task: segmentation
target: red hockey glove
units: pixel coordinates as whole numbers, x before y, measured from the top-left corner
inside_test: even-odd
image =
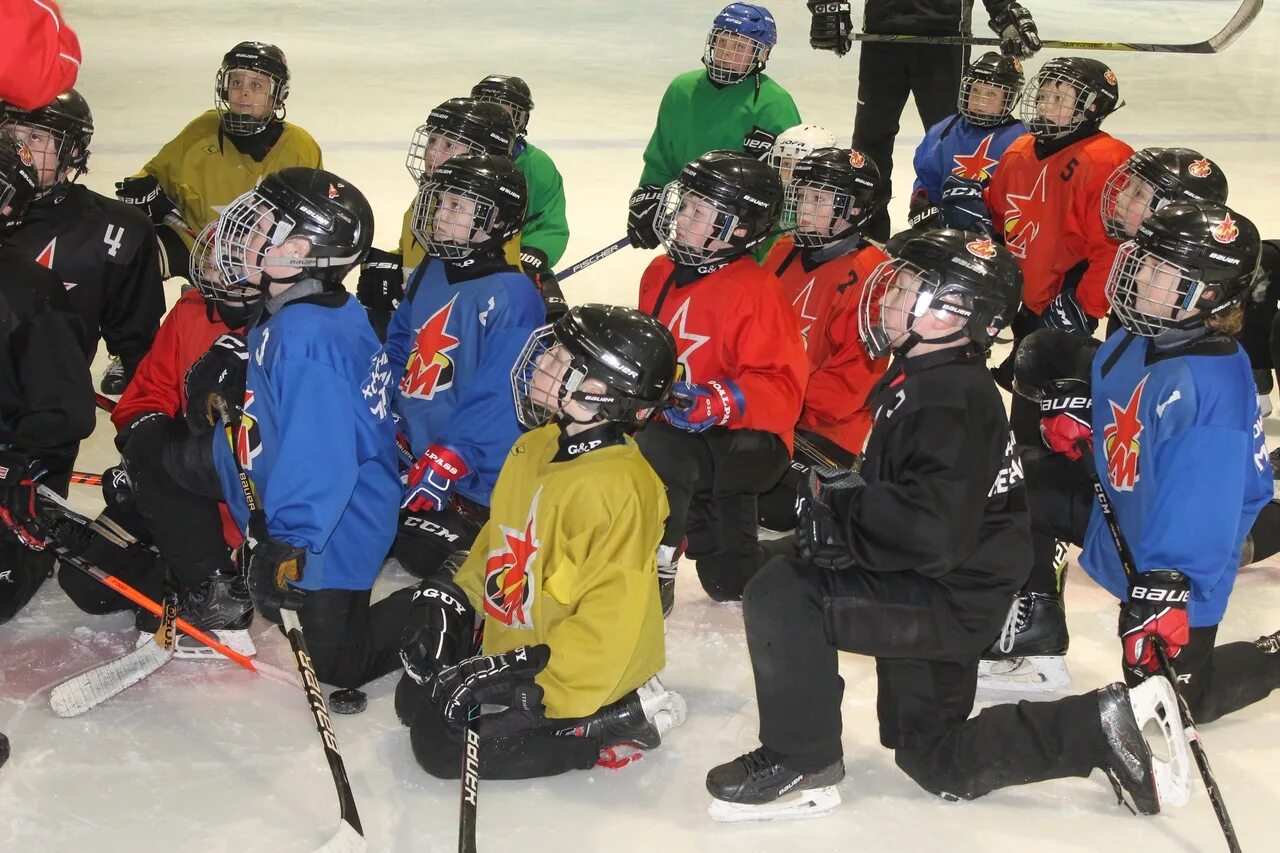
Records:
[[[35,498],[39,481],[47,472],[43,464],[21,452],[6,448],[0,449],[0,528],[6,529],[24,546],[33,550],[43,550],[45,546],[45,530],[40,520]]]
[[[427,512],[439,510],[444,506],[448,495],[454,483],[469,473],[469,468],[460,455],[450,447],[432,444],[408,472],[405,496],[401,506],[415,512]]]
[[[741,419],[745,411],[746,401],[736,383],[726,379],[719,379],[700,384],[676,382],[672,389],[673,404],[662,410],[662,417],[669,423],[679,429],[694,433],[700,433],[714,426],[727,426]]]
[[[1091,422],[1092,412],[1092,400],[1087,387],[1080,383],[1067,383],[1075,388],[1068,388],[1045,398],[1040,401],[1041,412],[1040,429],[1044,444],[1052,451],[1074,461],[1080,459],[1084,452],[1092,453],[1093,445]]]
[[[1188,580],[1181,572],[1174,570],[1155,570],[1133,577],[1130,581],[1128,599],[1120,608],[1119,633],[1123,643],[1125,664],[1134,667],[1141,667],[1150,672],[1158,672],[1159,666],[1151,642],[1155,637],[1164,642],[1169,658],[1175,658],[1189,639],[1189,627],[1186,608],[1190,595]]]

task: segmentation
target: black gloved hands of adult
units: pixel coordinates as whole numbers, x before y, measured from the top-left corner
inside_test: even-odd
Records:
[[[849,0],[808,0],[807,5],[811,15],[811,21],[809,41],[812,48],[822,50],[831,50],[839,56],[845,55],[852,48],[853,34],[853,25],[851,15],[851,5]]]
[[[857,471],[815,465],[810,468],[809,475],[798,496],[798,523],[796,533],[797,550],[803,559],[818,567],[833,570],[842,570],[854,567],[856,563],[842,537],[842,525],[835,508],[851,491],[864,487],[867,483]]]

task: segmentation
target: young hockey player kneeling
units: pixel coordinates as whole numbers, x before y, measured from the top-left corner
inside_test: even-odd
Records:
[[[708,772],[712,817],[727,821],[814,816],[831,810],[841,801],[836,786],[842,778],[840,650],[876,658],[880,741],[895,752],[896,764],[923,788],[947,799],[972,799],[1009,785],[1103,771],[1148,814],[1187,796],[1187,748],[1171,684],[1157,676],[1130,690],[1120,683],[1054,702],[995,706],[970,719],[980,655],[998,631],[1031,560],[1025,489],[1001,398],[986,365],[989,342],[1015,315],[1023,282],[1011,253],[973,232],[942,230],[909,238],[870,276],[860,306],[862,336],[873,356],[895,354],[893,363],[870,397],[874,420],[860,473],[836,469],[812,472],[801,502],[800,559],[775,557],[754,577],[743,596],[746,634],[755,675],[762,747]],[[1154,750],[1143,735],[1148,727],[1160,733]]]
[[[660,322],[630,309],[587,304],[533,333],[510,376],[520,422],[531,430],[513,445],[493,493],[492,516],[452,581],[446,574],[423,582],[415,596],[402,653],[406,671],[396,692],[397,713],[410,728],[413,753],[423,768],[436,777],[457,778],[463,744],[462,725],[475,705],[495,704],[506,710],[479,718],[479,773],[484,778],[529,778],[604,764],[617,767],[635,756],[626,750],[656,748],[665,732],[683,722],[686,712],[683,697],[664,688],[655,675],[664,665],[663,624],[656,581],[655,555],[667,507],[663,486],[627,434],[668,397],[676,365],[675,341]],[[477,623],[483,628],[483,642],[475,646]]]

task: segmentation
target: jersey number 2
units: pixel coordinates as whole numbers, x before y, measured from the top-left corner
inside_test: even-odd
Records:
[[[124,227],[107,224],[103,240],[108,247],[108,255],[114,258],[121,247],[125,231]]]

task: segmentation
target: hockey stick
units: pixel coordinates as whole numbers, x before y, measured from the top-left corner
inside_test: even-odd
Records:
[[[166,598],[161,624],[150,641],[120,657],[86,671],[55,686],[50,694],[51,708],[58,717],[69,717],[79,715],[102,703],[152,674],[173,658],[176,648],[175,624],[177,609],[176,595]]]
[[[479,746],[478,723],[480,715],[480,707],[476,706],[471,709],[465,730],[465,737],[462,753],[460,779],[461,785],[459,823],[459,853],[477,853],[476,832],[478,804],[479,758]]]
[[[1196,725],[1187,703],[1180,690],[1177,675],[1170,662],[1162,640],[1157,637],[1152,644],[1163,674],[1170,682],[1178,699],[1180,715],[1190,747],[1230,853],[1242,853],[1233,825],[1200,739]],[[1118,522],[1114,507],[1101,482],[1091,449],[1081,443],[1082,457],[1085,461],[1094,493],[1116,549],[1126,576],[1132,580],[1138,573],[1135,560]]]
[[[98,407],[109,413],[113,412],[118,402],[109,397],[95,391],[95,402]]]
[[[1263,6],[1263,0],[1243,0],[1242,4],[1223,29],[1206,41],[1184,44],[1138,43],[1104,41],[1042,40],[1042,47],[1081,50],[1159,52],[1205,54],[1220,53],[1229,46],[1251,25]],[[859,33],[854,35],[855,40],[861,42],[888,42],[917,44],[1001,46],[1001,40],[993,37],[878,34]]]
[[[318,850],[328,853],[358,853],[365,850],[367,845],[349,781],[324,699],[306,644],[297,613],[283,607],[280,611],[282,624],[295,657],[311,712],[321,739],[340,803],[340,826],[334,836]],[[249,529],[260,542],[268,537],[265,510],[259,504],[251,481],[239,458],[235,440],[235,426],[225,400],[216,397],[215,404],[218,409],[250,517]]]
[[[86,472],[72,471],[70,479],[71,484],[77,484],[95,486],[100,486],[102,483],[102,475]]]
[[[570,266],[563,272],[556,274],[557,281],[562,282],[568,277],[588,267],[622,249],[630,246],[630,239],[625,236],[608,246]]]

